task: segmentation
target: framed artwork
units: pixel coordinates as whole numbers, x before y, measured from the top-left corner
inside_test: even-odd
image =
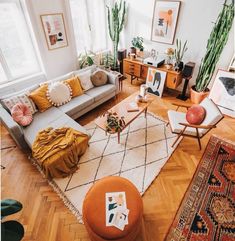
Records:
[[[155,3],[152,23],[152,27],[151,40],[154,41],[169,44],[173,44],[174,40],[175,32],[177,24],[178,17],[180,6],[181,1],[156,1]]]
[[[148,92],[156,95],[160,97],[162,97],[163,92],[166,78],[166,72],[162,71],[152,68],[148,68],[148,73],[146,81],[146,85],[148,86]]]
[[[212,87],[209,96],[209,98],[213,100],[215,103],[220,108],[221,112],[232,117],[235,117],[235,73],[219,69],[217,73]]]
[[[64,22],[63,14],[61,13],[57,13],[55,14],[41,15],[41,21],[42,23],[45,36],[48,47],[49,50],[53,50],[59,48],[60,48],[68,46],[67,37]]]
[[[232,59],[229,65],[228,71],[229,70],[230,71],[233,71],[234,73],[235,69],[235,54],[234,54]]]

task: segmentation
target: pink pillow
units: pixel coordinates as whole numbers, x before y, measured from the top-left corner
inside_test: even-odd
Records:
[[[186,114],[186,120],[191,124],[200,125],[203,121],[204,120],[206,115],[206,111],[202,106],[198,105],[193,105],[193,106],[189,108]]]
[[[20,103],[18,103],[14,105],[11,111],[11,114],[13,118],[13,120],[20,124],[21,126],[25,126],[29,125],[32,121],[33,120],[32,113],[27,105]]]

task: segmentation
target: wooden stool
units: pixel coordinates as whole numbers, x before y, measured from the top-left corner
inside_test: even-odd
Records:
[[[134,241],[139,233],[142,223],[143,207],[143,203],[140,195],[137,189],[131,182],[124,178],[112,176],[101,179],[95,183],[91,188],[87,194],[84,201],[83,206],[83,220],[91,241],[106,241],[110,240],[115,241]],[[127,208],[129,209],[128,225],[126,225],[123,231],[120,230],[113,226],[109,227],[106,226],[105,213],[105,193],[110,192],[119,192],[123,191],[127,194],[126,195]]]

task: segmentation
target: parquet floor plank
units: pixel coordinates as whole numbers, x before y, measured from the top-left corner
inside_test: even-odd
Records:
[[[76,218],[67,208],[56,193],[33,165],[31,164],[27,154],[23,153],[16,145],[6,130],[1,124],[1,162],[6,168],[1,171],[1,188],[2,199],[7,198],[11,198],[16,199],[23,203],[23,210],[19,213],[13,215],[8,218],[18,220],[24,225],[25,233],[24,241],[89,241],[84,225],[79,224]],[[226,116],[219,124],[217,128],[213,130],[202,139],[202,150],[199,151],[196,139],[184,138],[152,184],[143,196],[144,208],[144,224],[147,241],[162,241],[172,221],[183,196],[191,180],[211,134],[216,134],[235,141],[235,120]],[[123,90],[117,97],[110,100],[77,120],[80,124],[84,125],[88,123],[120,101],[139,89],[140,82],[134,82],[134,86],[130,84],[130,80],[124,82]],[[171,103],[173,102],[180,103],[181,101],[175,98],[175,94],[168,90],[163,98],[151,105],[149,110],[167,120],[167,109],[176,109]],[[140,234],[136,241],[144,241]]]

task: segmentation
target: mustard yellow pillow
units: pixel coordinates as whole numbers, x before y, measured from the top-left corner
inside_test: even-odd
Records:
[[[68,79],[63,82],[67,84],[68,84],[72,90],[72,97],[75,97],[83,94],[84,93],[80,83],[80,81],[78,77],[74,77],[69,79]]]
[[[52,105],[47,98],[47,94],[48,86],[47,84],[44,84],[37,89],[30,93],[29,96],[31,98],[38,108],[40,112],[43,112],[52,106]]]

